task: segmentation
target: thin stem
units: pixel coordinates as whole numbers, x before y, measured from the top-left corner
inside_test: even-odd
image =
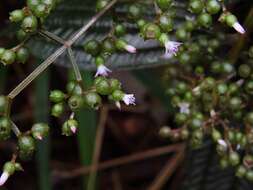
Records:
[[[73,67],[76,78],[77,81],[80,82],[82,81],[82,77],[80,71],[76,62],[72,48],[69,47],[67,51],[68,51],[68,56]]]
[[[63,46],[58,49],[50,56],[25,79],[14,89],[9,93],[8,97],[12,99],[13,99],[23,90],[35,79],[49,66],[61,55],[65,52],[68,47],[69,47],[81,37],[97,20],[108,10],[117,2],[117,0],[113,0],[100,12],[98,13],[85,25],[72,37],[64,44],[69,44]]]
[[[48,31],[43,30],[39,30],[39,32],[38,32],[40,35],[44,37],[52,40],[63,45],[65,45],[65,40],[54,34]]]
[[[12,126],[12,130],[17,137],[19,137],[21,134],[21,132],[17,126],[12,120],[11,122]]]

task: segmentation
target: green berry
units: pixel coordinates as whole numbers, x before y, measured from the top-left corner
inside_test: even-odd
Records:
[[[229,162],[227,158],[226,157],[222,157],[224,158],[221,158],[219,163],[221,168],[224,169],[228,167],[229,166]]]
[[[175,117],[175,121],[177,125],[182,125],[186,122],[188,118],[187,114],[183,113],[176,113]]]
[[[83,105],[84,101],[82,97],[83,96],[76,95],[74,95],[70,97],[68,101],[68,104],[70,108],[72,111],[76,111],[80,109]]]
[[[27,0],[26,2],[28,6],[31,10],[35,10],[36,6],[40,3],[40,0]]]
[[[249,49],[249,53],[248,53],[250,58],[253,58],[253,47],[252,45]]]
[[[253,81],[250,81],[246,82],[246,83],[244,87],[245,91],[249,94],[252,95],[253,93]]]
[[[14,63],[16,59],[16,55],[14,51],[10,50],[5,50],[1,57],[1,62],[5,65],[9,65]]]
[[[0,48],[0,61],[1,59],[1,58],[5,51],[5,48]]]
[[[133,4],[129,6],[128,10],[128,14],[130,18],[138,20],[136,19],[139,19],[142,15],[142,11],[141,6],[140,6],[137,4]]]
[[[11,124],[10,119],[9,119],[5,117],[1,117],[0,120],[0,141],[6,140],[10,137],[11,131]]]
[[[8,102],[6,96],[1,95],[0,98],[0,113],[4,113],[6,109]]]
[[[17,50],[16,54],[16,58],[17,62],[24,63],[28,60],[29,56],[29,50],[27,48],[23,47],[21,47],[21,48]]]
[[[23,166],[22,168],[21,164],[16,162],[15,165],[15,171],[24,171]]]
[[[96,10],[99,11],[103,9],[109,2],[108,0],[98,0],[96,4]]]
[[[163,126],[159,131],[159,136],[163,138],[169,138],[171,135],[171,129],[167,126]]]
[[[88,106],[92,108],[96,108],[95,109],[99,107],[102,101],[101,97],[96,93],[94,92],[90,92],[86,94],[85,97],[85,101]]]
[[[102,51],[105,53],[110,55],[114,53],[116,49],[115,46],[114,42],[111,38],[107,38],[103,41],[102,46]]]
[[[27,38],[28,34],[26,32],[21,29],[17,31],[16,36],[16,37],[20,43],[21,42],[23,41]]]
[[[192,129],[198,129],[202,127],[203,123],[204,122],[200,119],[195,117],[196,118],[193,118],[191,119],[189,124]]]
[[[115,27],[115,35],[119,37],[120,37],[126,34],[126,27],[125,26],[121,24],[117,24]]]
[[[222,136],[220,132],[214,128],[213,127],[212,133],[212,137],[215,142],[219,141],[218,140],[222,139]]]
[[[76,131],[78,128],[78,123],[77,121],[73,119],[70,119],[65,122],[64,123],[62,127],[62,134],[66,136],[70,136],[76,133]]]
[[[188,7],[189,7],[189,10],[193,13],[197,13],[195,14],[201,13],[204,7],[204,4],[202,0],[191,0]]]
[[[228,87],[225,83],[221,83],[217,85],[217,89],[218,93],[222,95],[226,93],[228,91]]]
[[[240,157],[238,153],[233,151],[231,152],[230,152],[228,157],[229,163],[233,166],[235,166],[239,164],[240,162]]]
[[[38,123],[33,125],[31,130],[32,132],[33,137],[36,139],[42,140],[42,138],[46,137],[48,135],[50,127],[49,129],[49,126],[45,123]]]
[[[10,175],[14,174],[15,170],[15,163],[13,162],[6,162],[3,167],[3,171],[9,174]]]
[[[220,3],[216,0],[208,0],[206,4],[206,8],[207,10],[210,14],[214,14],[218,13],[221,9],[221,7]]]
[[[245,120],[248,124],[253,125],[253,112],[249,112],[246,116],[246,119]]]
[[[34,12],[35,16],[39,18],[45,18],[48,14],[48,10],[46,5],[41,3],[39,4],[35,7]]]
[[[187,140],[189,138],[190,134],[189,130],[186,128],[182,128],[180,131],[180,138],[183,140]]]
[[[23,19],[21,26],[24,31],[28,33],[32,33],[36,31],[38,26],[38,21],[36,17],[31,15],[32,16],[28,16]]]
[[[238,73],[240,77],[245,78],[249,77],[251,73],[251,67],[250,66],[246,64],[243,64],[239,66]]]
[[[50,101],[55,103],[59,103],[65,100],[65,95],[62,91],[58,90],[53,90],[52,92],[51,90],[49,97]]]
[[[19,22],[23,20],[25,15],[24,14],[23,10],[15,10],[10,13],[10,17],[9,18],[11,22]]]
[[[25,135],[24,136],[20,136],[18,139],[18,143],[19,151],[22,152],[23,155],[32,155],[35,150],[35,143],[34,139],[31,136]]]
[[[172,1],[173,0],[155,0],[156,3],[158,7],[162,10],[168,10],[166,9],[170,8]]]
[[[160,16],[159,19],[159,25],[164,32],[169,32],[173,30],[173,21],[168,15],[164,14]]]
[[[101,46],[99,42],[95,40],[91,40],[89,41],[83,45],[84,51],[89,54],[95,57],[96,56],[100,53],[101,49]]]
[[[212,18],[210,14],[206,13],[203,13],[198,16],[198,21],[199,25],[207,28],[211,26],[212,22]]]
[[[246,172],[246,179],[252,182],[253,180],[253,171],[251,170],[250,170]]]
[[[104,78],[102,79],[95,84],[96,90],[99,94],[104,95],[109,95],[111,92],[111,87],[109,81],[106,79]]]
[[[176,34],[177,39],[182,40],[180,41],[184,41],[188,39],[189,35],[189,34],[186,30],[186,29],[182,27],[177,29]]]
[[[237,22],[237,20],[236,16],[232,15],[233,14],[228,14],[225,18],[226,24],[231,27]]]
[[[109,83],[110,81],[111,91],[120,90],[121,88],[121,84],[119,80],[115,79],[111,79],[110,78]]]
[[[237,97],[232,97],[229,101],[228,105],[232,110],[236,110],[241,108],[242,104],[242,102],[241,98]]]
[[[123,92],[120,90],[116,90],[114,91],[113,91],[112,95],[112,99],[115,101],[121,101],[122,100],[124,96],[124,92]]]
[[[51,110],[51,115],[55,117],[59,117],[63,114],[64,110],[64,104],[62,103],[58,103],[54,105]]]
[[[247,169],[242,165],[240,165],[236,170],[236,176],[240,178],[244,177],[246,175]]]
[[[186,20],[185,24],[184,22],[184,27],[187,32],[190,32],[194,30],[195,29],[195,25],[196,25],[194,20]]]
[[[161,34],[160,27],[158,25],[151,23],[147,23],[143,28],[143,32],[142,36],[143,35],[145,39],[157,39],[159,38]]]
[[[81,86],[76,82],[75,81],[72,81],[68,82],[68,83],[66,87],[66,89],[68,93],[69,94],[82,95],[83,91]]]
[[[190,63],[191,59],[191,55],[187,52],[182,52],[182,54],[181,52],[178,58],[178,59],[181,64],[185,64]]]

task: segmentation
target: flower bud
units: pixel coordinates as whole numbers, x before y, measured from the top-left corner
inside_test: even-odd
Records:
[[[96,56],[100,53],[101,49],[101,46],[99,42],[95,40],[91,40],[89,41],[85,44],[83,46],[85,52],[95,57]]]
[[[14,51],[10,50],[5,50],[2,55],[1,58],[1,62],[5,65],[9,65],[14,63],[16,59],[16,55]]]
[[[5,140],[6,140],[10,137],[11,131],[11,123],[9,118],[5,117],[0,117],[0,141]]]
[[[74,95],[70,97],[68,101],[68,104],[70,108],[72,111],[76,111],[80,109],[83,105],[83,101],[84,103],[82,96],[76,95]]]
[[[235,166],[239,164],[240,162],[240,157],[238,153],[234,151],[231,151],[229,154],[228,158],[229,162],[232,166]]]
[[[65,122],[64,123],[62,127],[62,134],[66,136],[70,136],[76,133],[76,132],[78,128],[78,123],[77,121],[73,119],[70,119]]]
[[[166,126],[163,126],[159,131],[159,136],[163,138],[169,138],[171,135],[171,131],[170,127]]]
[[[63,114],[64,110],[64,104],[62,103],[57,103],[59,104],[55,104],[52,108],[51,111],[51,115],[55,117],[59,117]]]
[[[38,123],[33,125],[31,130],[32,132],[33,137],[36,139],[41,140],[48,135],[49,131],[49,126],[45,123]]]
[[[36,31],[38,26],[38,21],[36,17],[31,15],[32,16],[28,16],[23,19],[22,24],[21,23],[22,28],[25,32],[32,33]]]
[[[23,135],[18,138],[18,145],[19,151],[22,157],[29,157],[34,153],[35,149],[35,144],[34,140],[31,136],[25,135]]]
[[[28,60],[29,56],[29,52],[27,48],[23,47],[21,47],[21,48],[17,50],[16,54],[16,58],[17,62],[25,64],[24,63]]]
[[[95,87],[97,92],[102,95],[109,95],[111,92],[111,87],[109,81],[105,78],[100,78],[100,80],[96,82],[95,83]]]
[[[25,15],[24,14],[23,10],[15,10],[10,13],[10,17],[9,18],[11,22],[19,22],[23,20]]]
[[[1,186],[8,180],[9,176],[11,176],[15,171],[15,164],[12,162],[7,162],[4,164],[3,171],[3,172],[0,178],[0,186]]]
[[[55,103],[59,103],[63,101],[64,101],[65,97],[65,95],[62,91],[58,90],[53,90],[52,92],[51,90],[49,97],[50,101],[54,102]]]
[[[85,101],[86,103],[89,107],[97,109],[100,105],[102,101],[101,97],[96,93],[94,92],[90,92],[86,94],[85,97]]]

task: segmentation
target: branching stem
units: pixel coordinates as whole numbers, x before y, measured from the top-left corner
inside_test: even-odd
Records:
[[[85,25],[76,33],[66,42],[64,44],[66,45],[64,45],[58,49],[50,56],[38,67],[29,75],[28,75],[26,79],[25,79],[15,88],[9,93],[8,97],[11,99],[13,99],[22,91],[35,79],[49,66],[72,45],[92,26],[100,17],[114,5],[117,1],[118,0],[112,0],[105,8],[98,13]]]

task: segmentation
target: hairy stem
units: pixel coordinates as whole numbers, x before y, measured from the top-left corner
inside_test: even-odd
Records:
[[[8,97],[12,99],[13,99],[22,91],[35,79],[49,66],[61,55],[65,52],[67,48],[68,48],[80,38],[96,21],[107,11],[118,1],[116,0],[112,0],[105,8],[98,13],[85,25],[75,34],[61,47],[57,50],[50,56],[38,67],[25,79],[15,88],[9,93]]]
[[[80,82],[82,81],[82,77],[79,69],[74,56],[72,48],[69,47],[68,50],[68,56],[73,67],[76,78],[77,81]]]
[[[42,36],[49,39],[54,41],[63,45],[65,44],[65,40],[54,34],[48,31],[40,30],[37,32]]]

